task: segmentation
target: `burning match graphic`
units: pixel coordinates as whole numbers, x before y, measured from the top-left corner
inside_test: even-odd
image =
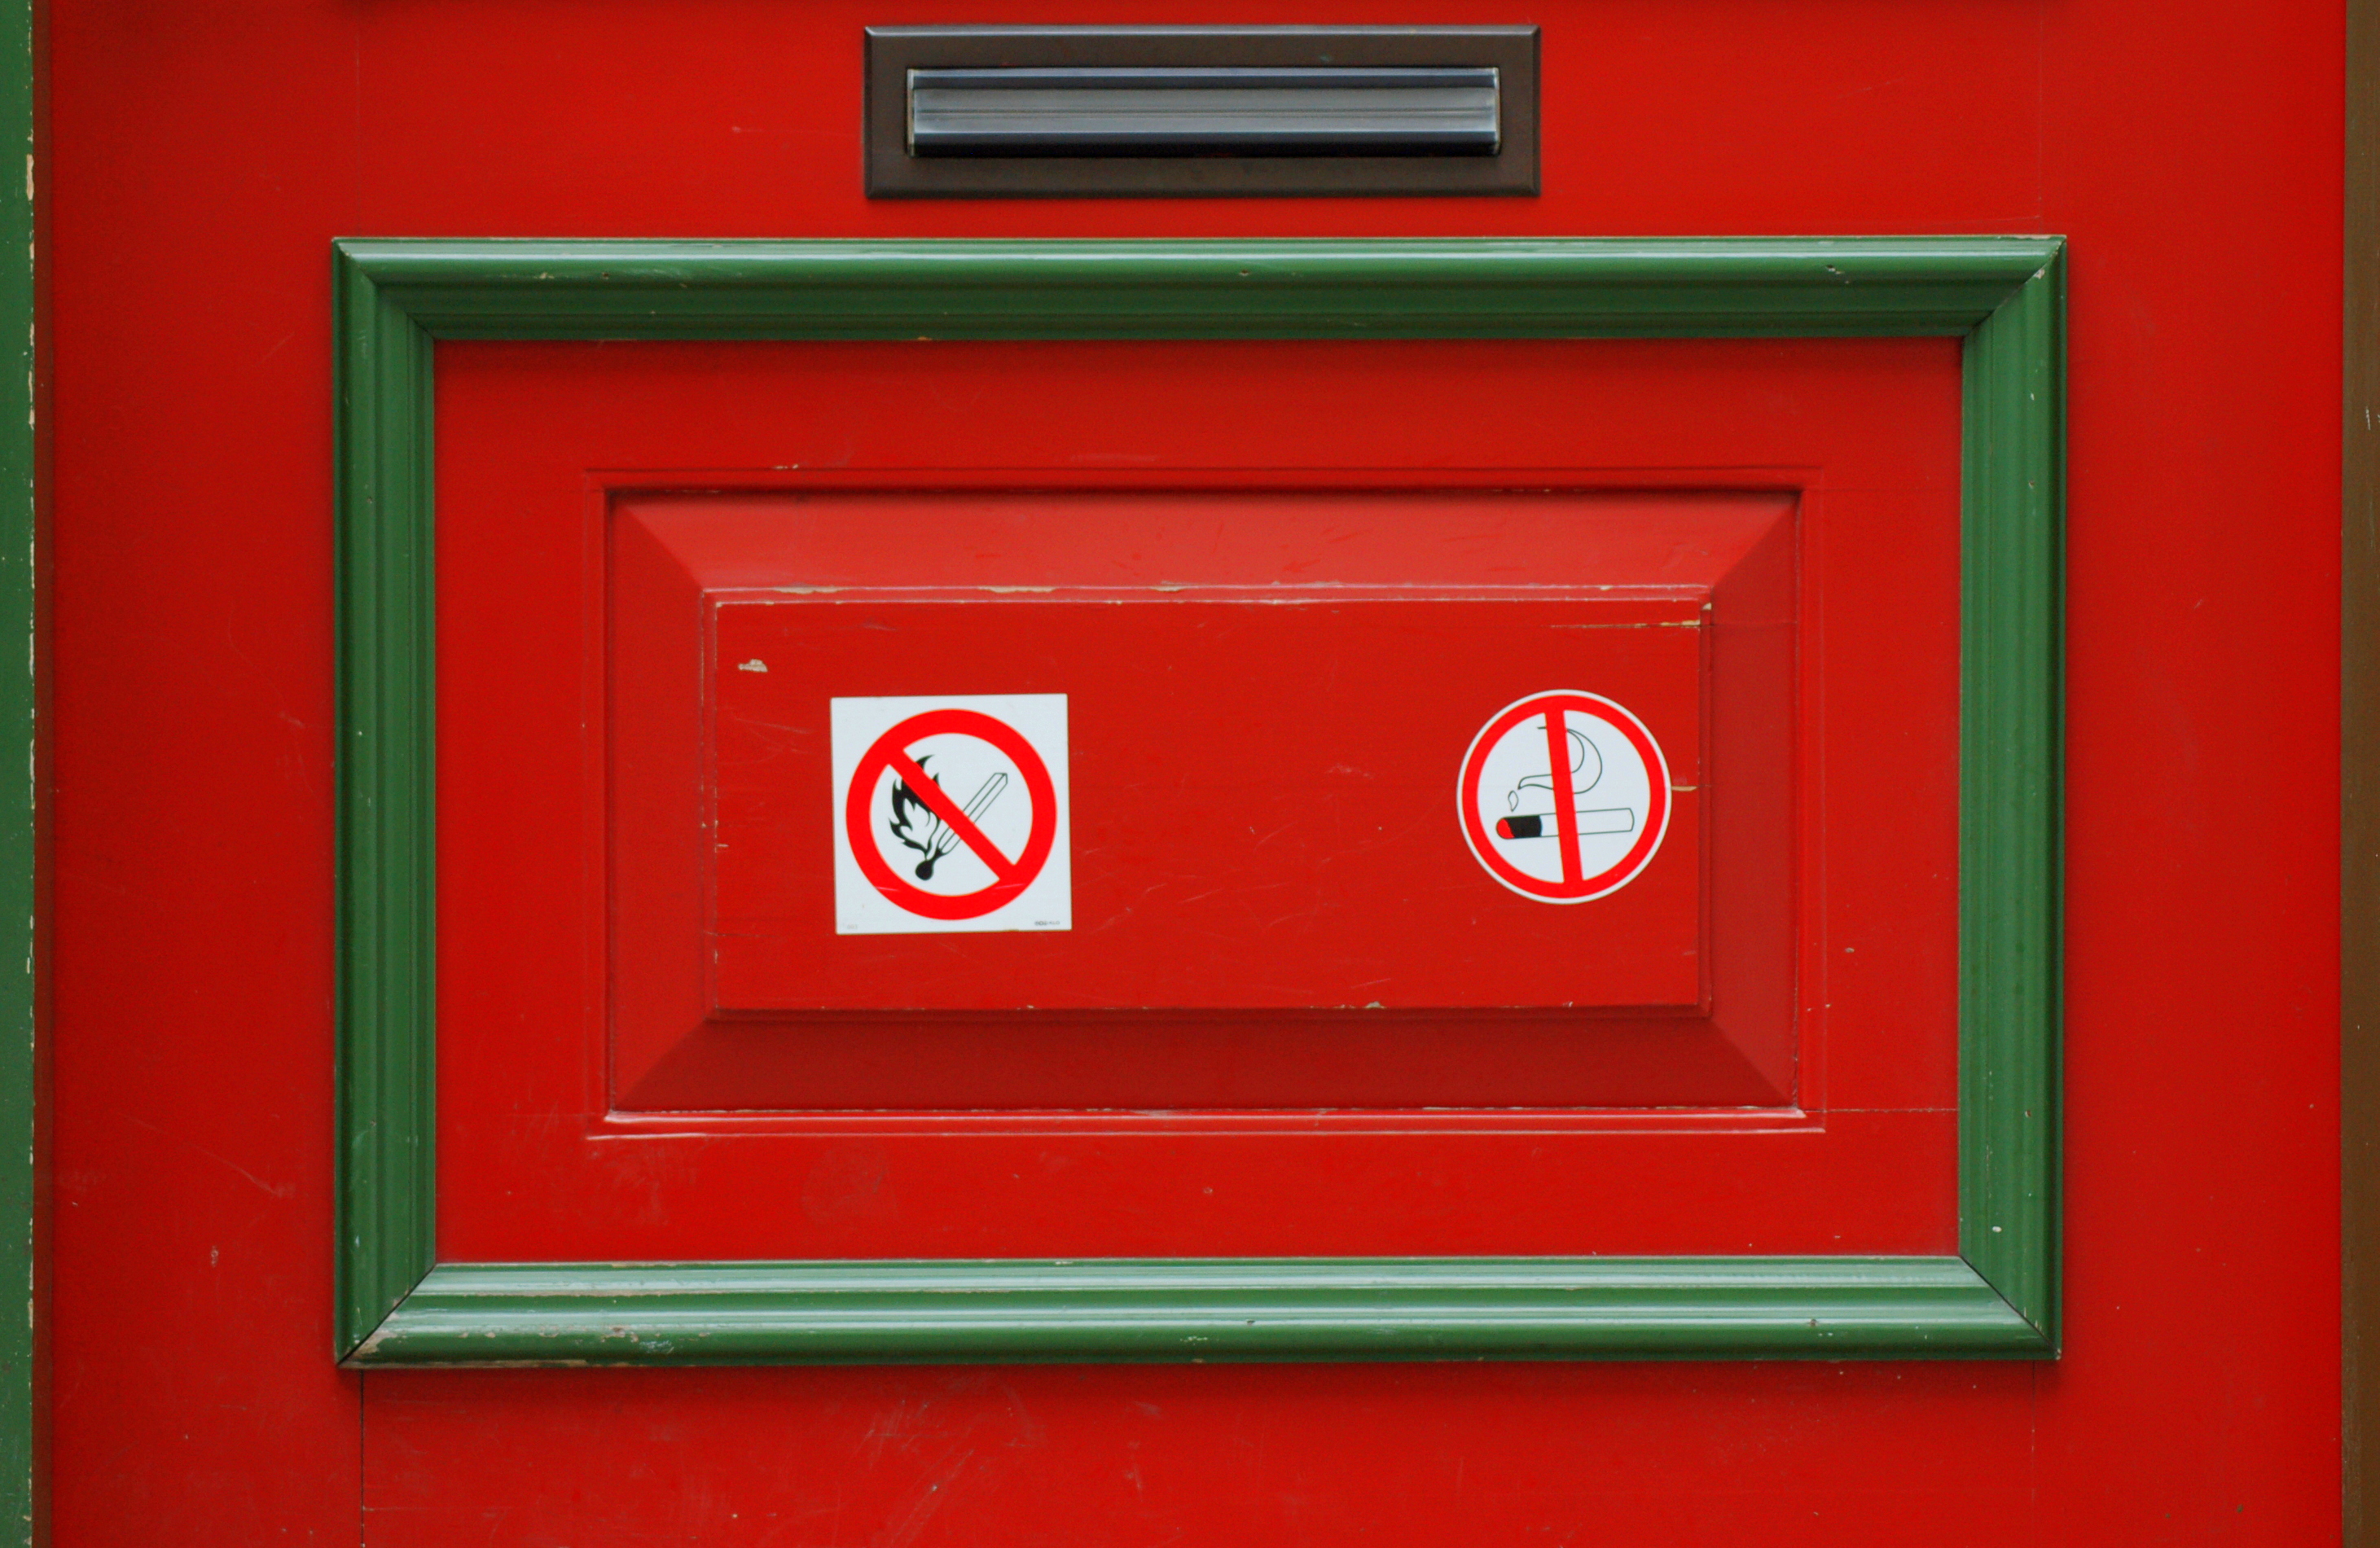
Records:
[[[905,781],[896,780],[892,798],[892,816],[888,829],[901,844],[919,853],[923,858],[913,868],[919,880],[930,880],[937,863],[959,844],[958,837]],[[977,820],[998,798],[1010,780],[1005,771],[990,774],[962,811],[970,823]],[[923,769],[932,755],[917,758],[918,767]],[[940,774],[928,771],[936,785],[941,784]]]

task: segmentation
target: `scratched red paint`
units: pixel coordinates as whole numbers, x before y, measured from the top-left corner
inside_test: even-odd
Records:
[[[54,1541],[60,1544],[1378,1542],[2323,1542],[2338,1533],[2336,974],[2340,8],[1853,0],[1545,6],[1545,195],[1536,200],[867,203],[858,191],[858,29],[928,13],[729,0],[576,5],[92,2],[52,8],[55,579]],[[2066,1358],[2057,1366],[1508,1366],[341,1374],[330,1367],[331,623],[327,243],[335,235],[906,236],[1556,235],[2053,230],[2071,237]],[[1728,1026],[1567,1069],[1524,1039],[1482,1052],[1483,1082],[1545,1065],[1583,1091],[1791,1094],[1822,1120],[1791,1132],[1549,1135],[1466,1149],[1415,1133],[1318,1172],[1309,1135],[1050,1131],[919,1145],[895,1123],[633,1143],[603,1128],[607,1070],[581,968],[506,978],[504,952],[589,949],[582,892],[528,936],[469,935],[505,898],[447,894],[447,1016],[485,1034],[441,1050],[451,1252],[978,1251],[1076,1240],[1302,1251],[1704,1243],[1766,1250],[1939,1244],[1949,1151],[1942,778],[1949,631],[1938,524],[1900,522],[1879,488],[1949,498],[1951,345],[870,347],[834,351],[443,345],[442,477],[480,481],[478,524],[445,532],[443,583],[502,557],[516,605],[448,618],[457,660],[569,641],[484,686],[533,746],[572,745],[583,685],[589,554],[584,472],[589,468],[1277,469],[1347,454],[1374,429],[1376,466],[1683,469],[1832,469],[1868,456],[1876,477],[1827,481],[1802,552],[1807,639],[1876,673],[1869,694],[1824,707],[1842,747],[1900,747],[1926,778],[1863,792],[1852,759],[1820,757],[1826,890],[1794,895],[1803,1030]],[[476,833],[486,875],[600,841],[601,810],[574,798]],[[1245,4],[1131,17],[1070,3],[973,19],[1284,20]],[[1361,1071],[1345,1047],[1257,1070],[1276,1093]],[[1331,3],[1291,20],[1439,22],[1445,12]],[[1390,1055],[1399,1081],[1476,1070],[1420,1042]],[[1886,587],[1861,582],[1864,541],[1920,543]],[[930,1068],[978,1090],[997,1067],[961,1056]],[[1026,379],[1063,389],[1054,412],[1029,413]]]

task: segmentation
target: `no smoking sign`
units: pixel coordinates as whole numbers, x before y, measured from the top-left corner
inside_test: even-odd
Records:
[[[1530,695],[1503,707],[1482,728],[1466,754],[1458,783],[1458,816],[1466,841],[1482,866],[1505,888],[1535,901],[1565,905],[1601,898],[1628,884],[1648,865],[1665,835],[1672,804],[1667,761],[1650,732],[1635,715],[1608,697],[1577,691],[1549,691]]]
[[[1065,695],[851,697],[831,700],[832,763],[837,798],[835,907],[839,935],[1071,929]]]

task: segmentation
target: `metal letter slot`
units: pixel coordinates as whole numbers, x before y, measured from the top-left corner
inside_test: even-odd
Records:
[[[1538,190],[1538,31],[1534,26],[1047,26],[1002,25],[873,27],[866,30],[864,105],[866,187],[871,198],[1293,197],[1531,196]]]
[[[923,68],[908,70],[908,147],[917,156],[1494,155],[1500,145],[1500,77],[1496,68],[1293,67],[1111,67]]]

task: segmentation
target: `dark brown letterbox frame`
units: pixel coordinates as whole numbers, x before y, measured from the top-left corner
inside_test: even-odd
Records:
[[[931,198],[1533,195],[1538,193],[1538,30],[1532,26],[1376,28],[1368,27],[874,27],[866,32],[866,188],[871,198]],[[912,68],[1040,67],[1492,67],[1500,72],[1503,146],[1495,155],[1278,156],[912,157],[906,147],[906,76]]]

